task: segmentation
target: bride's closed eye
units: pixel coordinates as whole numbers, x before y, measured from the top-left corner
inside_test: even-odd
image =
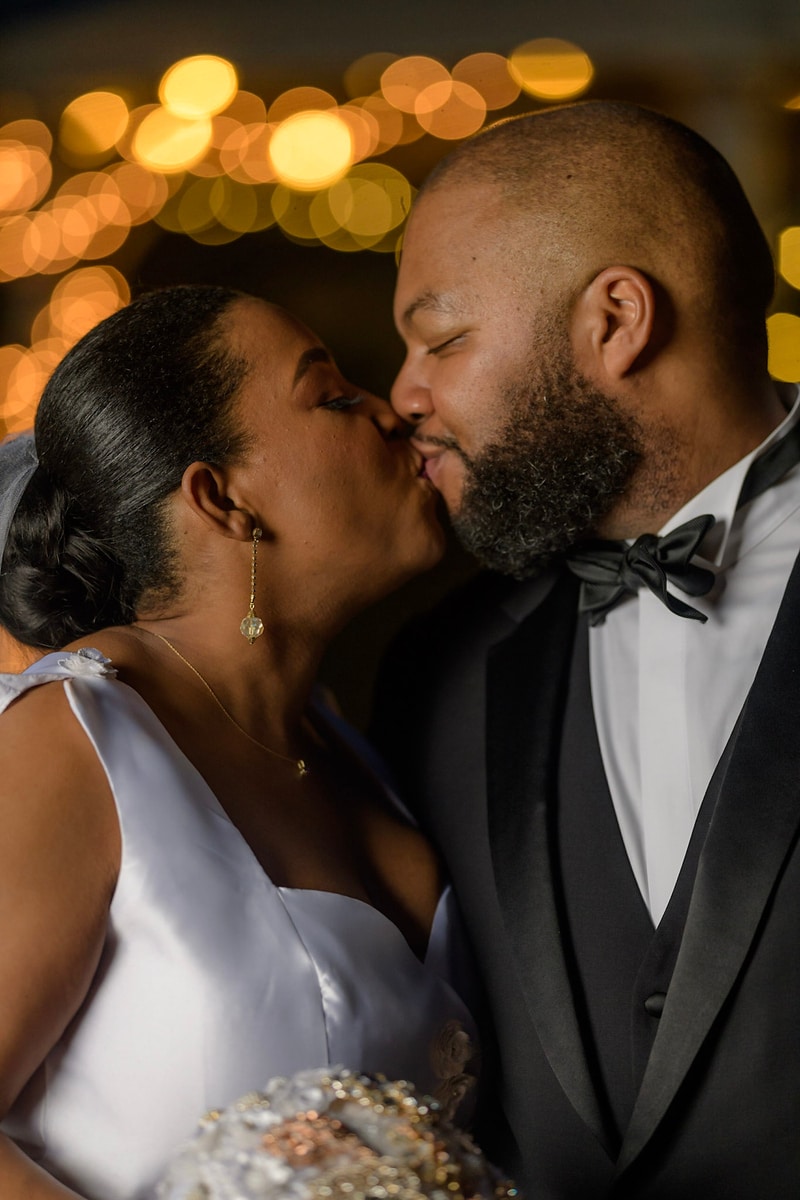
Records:
[[[320,406],[334,411],[342,411],[358,405],[363,402],[364,397],[360,394],[350,396],[338,396],[329,400],[322,402]]]

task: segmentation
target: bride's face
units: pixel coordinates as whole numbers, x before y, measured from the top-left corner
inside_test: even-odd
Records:
[[[437,492],[422,474],[423,456],[408,443],[405,426],[387,403],[344,380],[326,347],[306,327],[283,311],[258,300],[245,299],[233,305],[229,326],[232,350],[246,359],[249,368],[238,398],[239,418],[252,441],[243,469],[275,563],[286,562],[292,577],[344,582],[368,600],[435,564],[444,550],[444,536],[436,514]]]

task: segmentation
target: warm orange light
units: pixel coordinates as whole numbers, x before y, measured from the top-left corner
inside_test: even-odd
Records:
[[[224,115],[243,125],[258,123],[267,123],[267,110],[263,99],[255,94],[245,90],[239,90],[224,111]]]
[[[198,55],[183,59],[171,66],[163,76],[159,86],[159,98],[163,106],[175,116],[191,122],[207,118],[225,109],[232,101],[237,91],[238,81],[235,69],[228,60],[212,55]]]
[[[3,423],[5,434],[20,432],[32,428],[38,402],[50,372],[48,368],[33,351],[18,347],[5,347],[4,350],[22,351],[16,358],[8,374],[3,401],[0,407],[0,419]]]
[[[351,134],[352,142],[352,161],[356,162],[370,157],[377,152],[381,139],[381,131],[379,123],[375,116],[366,109],[354,104],[348,104],[337,109],[337,114],[347,124]]]
[[[273,131],[273,126],[262,123],[241,126],[227,137],[220,150],[220,164],[228,176],[240,183],[267,183],[276,180],[276,173],[269,156],[269,144]]]
[[[129,287],[123,275],[115,268],[106,265],[80,268],[67,275],[56,285],[48,308],[50,337],[60,338],[70,346],[104,318],[125,305],[131,297]]]
[[[23,277],[31,272],[26,260],[23,248],[25,244],[26,236],[31,223],[30,217],[26,215],[20,215],[9,219],[0,223],[0,281],[7,281]]]
[[[49,156],[52,151],[53,139],[49,129],[43,122],[33,119],[19,119],[0,126],[0,141],[4,140],[15,141],[30,147],[37,147]]]
[[[0,214],[9,215],[24,212],[32,207],[46,194],[52,179],[52,168],[50,159],[42,148],[25,144],[11,139],[2,139],[0,143]]]
[[[165,108],[156,108],[147,115],[138,127],[133,138],[132,149],[135,159],[146,167],[166,173],[178,171],[188,168],[201,159],[210,145],[212,133],[211,121],[207,117],[195,120],[184,120]]]
[[[452,78],[446,68],[437,60],[422,56],[412,56],[396,60],[381,75],[381,91],[388,102],[396,108],[406,113],[413,114],[418,95],[426,88],[436,83],[448,81]]]
[[[401,142],[404,132],[404,114],[394,107],[382,95],[361,97],[349,103],[345,108],[356,108],[362,111],[377,124],[378,139],[374,148],[370,153],[374,155],[381,155]],[[408,118],[411,122],[414,118]]]
[[[476,132],[484,122],[486,115],[486,104],[481,94],[468,84],[455,81],[444,81],[427,86],[418,96],[415,105],[415,114],[421,127],[434,136],[447,141],[466,137]]]
[[[126,130],[129,115],[127,105],[120,95],[108,91],[93,91],[78,97],[65,108],[61,118],[59,133],[60,145],[67,158],[79,162],[101,159],[111,152]]]
[[[131,225],[143,224],[154,217],[166,201],[168,194],[168,186],[163,176],[148,170],[139,164],[124,162],[106,168],[107,173],[117,186],[120,197],[127,207]]]
[[[452,70],[453,79],[471,86],[482,96],[488,110],[501,109],[513,103],[520,95],[520,85],[510,74],[508,61],[504,56],[494,53],[485,52],[472,54],[460,60]]]
[[[284,121],[274,132],[268,147],[269,156],[279,180],[295,189],[314,190],[332,183],[344,174],[352,162],[353,140],[348,124],[334,111],[300,112]]]
[[[553,38],[540,38],[525,43],[514,50],[509,59],[509,69],[512,76],[526,92],[540,99],[549,100],[571,98],[584,92],[591,82],[594,73],[591,61],[586,53],[579,47],[567,41]]]
[[[270,105],[266,119],[271,123],[277,124],[296,114],[308,111],[325,110],[337,108],[337,101],[330,93],[320,88],[305,86],[290,89],[279,95],[275,101]]]

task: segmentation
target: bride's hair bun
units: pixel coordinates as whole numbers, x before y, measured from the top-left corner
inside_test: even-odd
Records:
[[[229,348],[225,327],[226,312],[243,296],[232,289],[186,285],[148,293],[97,325],[62,359],[45,388],[36,417],[35,440],[40,465],[31,478],[11,522],[0,571],[0,621],[20,642],[50,650],[100,628],[133,621],[144,597],[168,599],[178,588],[181,578],[172,554],[164,508],[166,498],[180,486],[183,472],[195,460],[222,466],[241,452],[247,440],[237,423],[232,402],[246,372],[246,363]]]
[[[0,593],[2,597],[3,623],[15,639],[44,648],[62,645],[99,627],[131,621],[131,615],[120,590],[120,570],[107,546],[82,522],[65,489],[54,484],[40,466],[31,478],[16,511],[3,554]]]

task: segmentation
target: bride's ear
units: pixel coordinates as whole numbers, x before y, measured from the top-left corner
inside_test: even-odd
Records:
[[[209,527],[220,535],[239,540],[249,540],[256,522],[251,514],[238,507],[228,493],[228,482],[225,472],[204,462],[193,462],[184,472],[181,483],[181,496],[187,507]]]

